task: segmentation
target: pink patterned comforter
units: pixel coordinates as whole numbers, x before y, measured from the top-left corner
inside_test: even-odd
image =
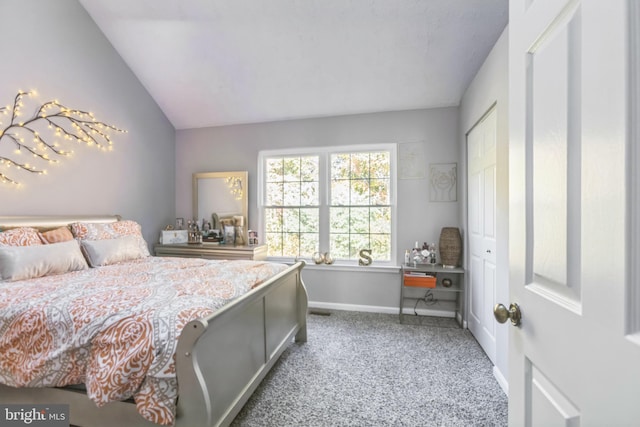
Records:
[[[276,274],[286,269],[287,265],[249,261],[211,261],[196,259],[150,257],[124,263],[53,276],[14,282],[0,282],[0,382],[13,387],[49,387],[85,383],[89,397],[101,406],[111,401],[134,398],[139,412],[147,419],[159,424],[170,425],[174,422],[177,393],[175,354],[179,334],[188,321],[207,315]]]

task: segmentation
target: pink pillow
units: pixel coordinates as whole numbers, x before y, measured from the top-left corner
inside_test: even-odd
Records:
[[[19,228],[11,229],[6,231],[0,232],[0,245],[9,246],[30,246],[41,245],[43,244],[36,229],[28,227],[17,227]]]
[[[68,227],[64,226],[59,228],[39,233],[43,243],[48,244],[58,243],[73,240],[73,236],[71,232]]]
[[[125,236],[135,236],[138,242],[141,254],[145,257],[150,256],[147,244],[142,235],[141,227],[137,222],[130,220],[124,220],[111,223],[74,223],[70,225],[73,236],[79,240],[100,240],[113,239]]]

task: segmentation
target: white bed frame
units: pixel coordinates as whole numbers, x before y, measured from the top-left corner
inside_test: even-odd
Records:
[[[208,316],[188,323],[180,336],[177,348],[177,373],[179,394],[175,427],[226,426],[232,422],[259,384],[294,338],[296,342],[306,342],[307,291],[300,276],[304,262],[298,262],[258,287]],[[16,388],[0,385],[0,404],[70,404],[70,425],[98,427],[159,426],[142,418],[133,402],[113,402],[99,408],[80,390],[65,388]],[[22,226],[50,229],[75,222],[114,222],[120,220],[120,216],[53,216],[0,216],[0,229]]]

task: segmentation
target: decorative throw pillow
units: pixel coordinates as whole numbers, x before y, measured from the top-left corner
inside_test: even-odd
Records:
[[[29,227],[20,227],[0,232],[0,245],[11,246],[30,246],[41,245],[43,244],[36,229]]]
[[[40,237],[43,243],[47,244],[58,243],[73,240],[74,237],[68,227],[64,226],[56,229],[51,230],[43,232],[40,232]]]
[[[129,235],[112,239],[94,240],[81,240],[82,249],[91,267],[104,266],[124,261],[134,260],[148,256],[141,250],[137,236]]]
[[[124,220],[111,223],[75,223],[71,224],[71,232],[76,239],[83,240],[97,240],[112,239],[125,236],[135,236],[138,242],[140,252],[146,257],[150,256],[148,246],[142,235],[141,227],[137,222],[130,220]]]
[[[21,246],[0,246],[0,279],[8,281],[22,280],[56,274],[60,274],[72,271],[82,270],[88,268],[87,264],[81,252],[78,243],[74,240],[47,245]]]

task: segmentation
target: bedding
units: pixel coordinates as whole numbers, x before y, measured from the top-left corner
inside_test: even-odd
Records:
[[[142,235],[141,227],[137,222],[130,220],[123,220],[118,222],[108,223],[77,222],[70,224],[71,231],[74,237],[80,241],[85,241],[106,240],[118,238],[126,236],[135,236],[142,256],[150,256],[147,244]]]
[[[159,424],[170,425],[174,423],[177,392],[175,354],[178,338],[182,329],[189,321],[208,315],[278,273],[287,269],[287,265],[258,261],[225,261],[179,258],[144,257],[138,259],[57,275],[0,283],[0,382],[13,387],[57,387],[85,383],[88,397],[100,407],[111,401],[133,398],[139,413],[146,419]]]
[[[140,248],[137,237],[132,235],[128,235],[112,239],[98,240],[85,240],[81,241],[82,248],[89,263],[93,267],[103,266],[125,261],[133,260],[147,256]]]
[[[43,244],[36,229],[29,227],[20,227],[0,232],[0,246],[28,246],[41,245]]]
[[[46,244],[58,243],[73,240],[73,236],[69,228],[65,226],[42,232],[40,232],[39,235],[43,243]]]

